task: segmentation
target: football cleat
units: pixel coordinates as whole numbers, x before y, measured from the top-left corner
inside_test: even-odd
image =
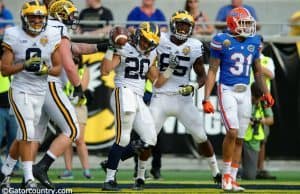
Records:
[[[214,184],[215,183],[221,185],[222,183],[222,177],[221,173],[218,173],[217,175],[213,177]]]
[[[100,165],[102,169],[106,174],[107,170],[107,166],[108,160],[105,160],[101,162],[100,161]]]
[[[136,178],[134,185],[133,186],[133,190],[143,190],[144,189],[145,181],[143,179],[139,178],[137,180]]]
[[[44,186],[49,189],[55,189],[55,187],[51,181],[50,181],[48,176],[47,174],[47,170],[41,166],[37,164],[35,165],[33,165],[33,169],[32,169],[34,177]]]
[[[157,180],[161,178],[161,176],[160,169],[153,169],[153,167],[150,171],[151,174],[155,180]]]
[[[224,174],[222,178],[222,189],[225,191],[231,191],[232,189],[232,178],[230,174]]]
[[[232,181],[232,191],[237,192],[242,192],[246,189],[240,186],[239,185],[236,181]]]
[[[25,189],[37,189],[37,185],[34,181],[30,179],[31,180],[28,180],[25,184]]]
[[[116,181],[115,180],[111,180],[107,182],[104,182],[102,189],[104,191],[119,191],[120,189],[119,190],[118,185]]]

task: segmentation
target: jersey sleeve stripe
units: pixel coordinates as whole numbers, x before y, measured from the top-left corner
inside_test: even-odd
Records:
[[[11,51],[12,51],[12,47],[8,44],[4,42],[3,41],[2,46],[10,50]]]
[[[211,44],[211,48],[212,46],[214,49],[221,50],[222,49],[222,45],[220,44],[215,43],[217,42],[211,42],[210,46]]]
[[[12,107],[17,119],[22,132],[22,136],[23,136],[22,140],[27,141],[27,132],[25,122],[19,110],[18,109],[18,108],[13,99],[12,91],[11,87],[8,93],[9,101],[12,106]]]

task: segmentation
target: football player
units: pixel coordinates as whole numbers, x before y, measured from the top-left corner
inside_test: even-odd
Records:
[[[260,39],[256,34],[256,22],[247,9],[239,7],[232,10],[227,17],[227,26],[229,31],[224,33],[220,33],[214,36],[211,45],[211,55],[209,71],[205,87],[205,98],[202,103],[204,111],[208,113],[214,112],[214,108],[209,99],[212,90],[215,83],[216,73],[220,66],[220,77],[218,85],[218,100],[224,125],[226,129],[226,134],[223,143],[223,160],[224,164],[223,168],[222,185],[222,189],[226,191],[241,191],[245,190],[236,183],[236,176],[239,165],[244,135],[250,120],[251,114],[251,97],[249,84],[250,68],[252,66],[254,73],[255,79],[264,93],[263,98],[266,102],[266,106],[272,106],[274,101],[262,78],[261,66],[259,56]]]
[[[194,104],[192,96],[193,91],[204,85],[206,79],[206,75],[203,62],[203,46],[201,42],[191,37],[195,23],[193,18],[187,11],[179,10],[173,14],[170,20],[170,33],[162,33],[160,43],[157,48],[158,58],[158,65],[159,69],[163,74],[172,75],[169,79],[162,82],[158,81],[154,84],[152,100],[150,104],[150,110],[153,116],[155,123],[155,128],[158,135],[166,119],[170,116],[174,116],[178,118],[190,133],[199,147],[198,152],[206,158],[212,173],[215,182],[219,183],[221,179],[213,147],[207,137],[201,121],[199,117],[200,113]],[[194,70],[198,76],[198,82],[195,86],[189,85],[189,76],[192,68],[194,68]],[[175,54],[179,62],[179,63],[175,69],[169,69],[169,58]]]
[[[16,139],[12,147],[16,149],[16,154],[20,154],[16,158],[20,155],[24,172],[24,188],[36,188],[32,171],[33,155],[31,148],[32,141],[36,141],[40,138],[37,133],[37,127],[41,114],[42,107],[45,97],[47,85],[47,75],[58,76],[61,71],[61,65],[59,47],[61,41],[59,32],[56,28],[48,27],[47,22],[48,13],[45,5],[41,2],[37,0],[31,0],[24,3],[21,10],[21,17],[22,25],[6,29],[3,42],[4,53],[2,57],[2,62],[1,71],[3,75],[14,75],[9,94],[10,103],[16,117],[17,122],[19,126]],[[12,157],[8,156],[8,161],[5,166],[3,174],[8,175],[6,170],[12,170],[17,160]],[[9,177],[4,177],[1,172],[1,182],[4,178],[9,179]]]
[[[38,132],[40,137],[39,141],[42,141],[44,136],[49,119],[49,117],[58,124],[63,133],[58,136],[52,143],[49,149],[38,165],[35,165],[33,169],[34,176],[46,187],[51,189],[55,187],[50,181],[47,174],[48,169],[58,156],[62,155],[66,147],[79,136],[78,130],[79,131],[77,118],[73,107],[63,91],[62,89],[68,78],[75,87],[74,93],[72,95],[74,104],[85,101],[80,82],[76,67],[72,58],[72,50],[74,54],[87,54],[97,52],[97,45],[80,43],[71,43],[70,38],[67,32],[67,25],[71,25],[75,24],[77,8],[75,6],[70,0],[53,0],[51,1],[45,1],[50,16],[48,20],[48,25],[56,28],[60,32],[59,35],[61,38],[61,46],[59,50],[61,58],[62,58],[63,70],[59,77],[48,76],[48,87],[42,114],[38,127]],[[9,179],[5,177],[11,174],[13,167],[4,165],[0,172],[0,181],[3,186],[9,186]],[[13,161],[18,160],[18,142],[14,142],[10,151],[9,156],[5,163],[13,164]],[[34,155],[36,154],[39,146],[39,142],[33,142],[32,148]],[[82,53],[78,53],[79,49]],[[77,49],[70,49],[74,47]]]
[[[134,189],[142,189],[144,184],[145,176],[146,162],[150,154],[150,148],[156,144],[156,135],[154,122],[149,109],[143,101],[143,97],[145,85],[145,81],[148,76],[149,80],[160,82],[166,78],[160,76],[156,66],[156,48],[160,39],[160,33],[158,25],[149,22],[145,22],[140,24],[138,29],[134,33],[130,41],[125,44],[122,48],[118,48],[114,51],[109,49],[106,53],[101,66],[101,74],[105,75],[114,69],[116,73],[115,81],[116,87],[111,97],[111,103],[115,116],[116,122],[116,139],[109,153],[106,167],[106,178],[103,186],[103,190],[118,190],[117,183],[115,177],[119,161],[126,151],[129,145],[131,132],[133,128],[139,135],[141,139],[140,145],[143,149],[138,162],[138,174],[134,185]],[[177,66],[174,62],[171,64]]]

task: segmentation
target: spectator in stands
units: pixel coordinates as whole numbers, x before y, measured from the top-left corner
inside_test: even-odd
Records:
[[[13,16],[10,10],[7,9],[4,4],[3,0],[0,0],[0,21],[3,20],[13,20]],[[4,29],[10,26],[13,26],[13,23],[0,22],[0,36],[2,36],[4,32]]]
[[[261,141],[265,140],[264,126],[268,126],[272,125],[274,121],[273,118],[273,114],[270,108],[265,108],[261,102],[261,98],[263,94],[258,86],[255,82],[251,84],[252,102],[252,117],[244,138],[242,161],[243,170],[242,171],[242,178],[252,180],[256,178],[257,166],[257,162],[259,157],[259,153]]]
[[[289,35],[292,36],[300,36],[300,11],[296,11],[295,14],[294,12],[290,18],[290,30]]]
[[[114,20],[113,19],[113,15],[110,9],[107,8],[102,6],[101,1],[102,0],[86,0],[87,8],[82,10],[79,15],[79,19],[81,20],[92,21],[103,21],[106,23],[104,24],[80,24],[78,32],[80,33],[87,34],[96,35],[100,36],[107,35],[111,28],[110,21]]]
[[[209,23],[209,19],[206,13],[200,10],[199,9],[199,0],[186,0],[185,5],[185,10],[187,11],[193,16],[196,23],[195,27],[194,28],[194,36],[195,34],[206,35],[211,35],[214,31],[214,26],[211,24],[207,24],[208,21]]]
[[[166,19],[163,13],[160,9],[156,8],[155,8],[154,4],[155,0],[142,0],[142,5],[140,6],[135,7],[129,14],[127,18],[127,21],[143,21],[162,22],[166,22]],[[136,24],[128,22],[127,27],[130,29],[138,27],[138,26],[140,22],[136,23]],[[167,31],[167,25],[165,24],[160,24],[160,30],[163,31]]]
[[[3,141],[5,134],[7,143],[5,151],[7,156],[9,152],[10,147],[12,143],[16,137],[17,128],[17,124],[15,119],[14,114],[10,114],[10,106],[8,97],[8,93],[10,85],[10,77],[3,77],[0,71],[0,147],[2,144],[2,139]],[[2,56],[2,48],[0,48],[0,56]],[[2,161],[0,156],[0,168],[2,165]],[[1,59],[0,61],[0,70],[1,68]]]
[[[84,104],[79,105],[75,106],[75,109],[77,116],[80,128],[80,134],[79,138],[75,141],[76,145],[77,151],[83,170],[83,176],[87,179],[91,179],[92,177],[88,160],[88,151],[84,140],[85,128],[87,120],[88,115],[86,103],[85,101]],[[66,169],[65,170],[59,177],[59,178],[64,179],[72,179],[74,178],[72,172],[72,163],[73,149],[71,144],[70,146],[65,152],[64,156]],[[79,66],[78,67],[78,73],[81,79],[81,83],[83,91],[87,89],[89,81],[89,71],[87,67],[81,63],[81,57],[74,57],[74,63]],[[74,90],[74,87],[72,86],[70,82],[68,82],[65,88],[65,91],[68,96],[70,96]]]
[[[251,6],[244,4],[243,5],[243,0],[231,0],[231,4],[227,5],[226,5],[222,7],[218,10],[217,15],[215,21],[218,22],[226,22],[226,20],[227,16],[232,9],[238,7],[243,7],[247,9],[250,13],[252,17],[254,17],[255,20],[258,21],[258,19],[256,15],[255,9]],[[221,31],[226,30],[226,25],[225,23],[223,24],[217,24],[215,25],[216,29],[221,30]],[[261,29],[260,28],[257,24],[257,30]]]

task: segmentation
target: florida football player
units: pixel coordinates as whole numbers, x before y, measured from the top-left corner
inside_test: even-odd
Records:
[[[199,117],[200,114],[193,101],[192,94],[193,92],[204,85],[206,79],[206,75],[203,62],[203,46],[201,42],[191,37],[194,25],[194,19],[187,11],[179,10],[173,14],[170,20],[170,33],[162,33],[160,43],[157,48],[158,58],[158,67],[161,73],[168,75],[172,75],[169,79],[162,82],[155,82],[153,90],[153,97],[150,105],[150,109],[154,119],[157,135],[159,133],[166,119],[171,116],[175,116],[186,128],[192,135],[192,136],[199,147],[197,152],[207,158],[208,163],[215,181],[220,183],[221,179],[213,147],[207,137],[201,121]],[[189,77],[192,67],[198,76],[198,82],[197,86],[189,85]],[[169,57],[175,55],[179,63],[175,69],[169,69]]]
[[[31,148],[33,141],[36,141],[40,138],[36,132],[38,128],[37,125],[41,115],[42,106],[44,101],[47,85],[47,75],[58,76],[61,71],[61,64],[59,50],[60,38],[59,31],[55,28],[47,27],[47,10],[44,4],[37,0],[31,0],[24,3],[21,10],[21,15],[22,27],[17,26],[6,29],[3,42],[4,53],[2,57],[2,62],[1,71],[3,75],[14,75],[9,94],[10,103],[16,117],[19,128],[18,127],[17,137],[12,146],[17,149],[16,154],[20,154],[24,172],[24,188],[36,188],[32,171],[33,155]],[[10,178],[3,175],[8,175],[7,170],[12,170],[18,158],[14,159],[9,156],[5,164],[6,170],[0,174],[1,182]]]
[[[205,98],[202,103],[204,111],[208,113],[214,112],[214,107],[208,99],[214,86],[217,72],[220,66],[220,77],[218,85],[218,100],[224,125],[226,129],[226,134],[223,143],[223,160],[224,164],[223,168],[222,185],[222,189],[229,191],[241,191],[245,190],[236,183],[236,175],[238,170],[241,154],[242,146],[244,135],[248,125],[251,114],[251,97],[249,83],[250,69],[252,65],[256,81],[264,93],[263,98],[266,102],[266,106],[272,106],[274,101],[262,78],[261,66],[259,56],[260,39],[256,34],[256,22],[247,9],[239,7],[232,10],[227,17],[227,22],[228,32],[224,33],[220,33],[214,36],[211,42],[211,55],[210,64],[205,89]]]

